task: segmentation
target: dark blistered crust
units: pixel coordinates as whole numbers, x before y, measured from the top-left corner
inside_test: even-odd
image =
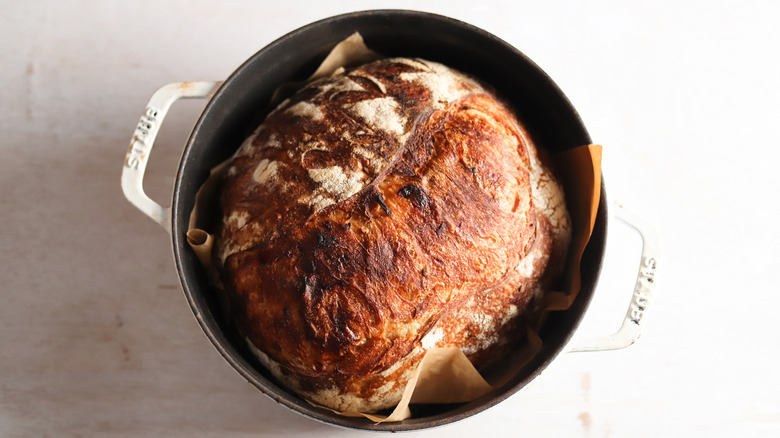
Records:
[[[478,365],[522,334],[522,318],[532,302],[548,263],[556,235],[548,217],[534,206],[533,146],[510,112],[476,83],[463,77],[451,95],[457,99],[432,101],[436,91],[404,75],[438,67],[431,63],[380,61],[316,82],[299,92],[268,117],[261,130],[241,148],[228,174],[221,197],[223,223],[217,234],[216,261],[242,333],[281,368],[282,378],[306,394],[335,389],[369,401],[381,391],[401,391],[403,375],[420,360],[423,346],[459,346]],[[533,249],[537,255],[533,274],[515,269]],[[372,120],[381,103],[395,112],[390,121]],[[367,402],[363,410],[373,410],[383,403]]]

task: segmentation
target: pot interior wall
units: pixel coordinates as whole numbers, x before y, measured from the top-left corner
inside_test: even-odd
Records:
[[[375,425],[364,419],[341,417],[316,408],[279,386],[248,351],[243,341],[226,321],[219,304],[218,293],[210,286],[196,258],[187,247],[185,235],[196,192],[213,167],[231,155],[267,114],[272,93],[280,84],[308,77],[334,45],[356,31],[361,33],[370,48],[388,56],[420,57],[440,62],[475,76],[494,87],[517,111],[538,144],[553,153],[589,143],[590,139],[580,119],[566,98],[549,78],[520,52],[490,34],[467,24],[439,16],[409,11],[370,11],[339,16],[323,20],[294,31],[262,49],[234,72],[208,104],[192,133],[183,153],[174,189],[172,227],[174,252],[184,291],[204,331],[227,361],[248,380],[273,399],[312,418],[347,427],[380,430],[407,430],[431,427],[467,417],[499,402],[521,388],[534,377],[556,356],[578,324],[590,300],[599,272],[605,238],[606,214],[604,186],[595,231],[584,256],[582,290],[572,308],[564,312],[553,312],[541,335],[545,343],[543,351],[510,382],[492,394],[470,403],[454,406],[433,406],[404,422]]]

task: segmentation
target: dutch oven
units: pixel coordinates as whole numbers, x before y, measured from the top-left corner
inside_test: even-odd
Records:
[[[632,344],[638,337],[651,295],[658,254],[657,240],[651,228],[622,208],[613,208],[612,216],[624,219],[642,235],[644,244],[635,288],[621,330],[610,336],[570,341],[593,296],[605,249],[608,215],[605,186],[602,179],[600,202],[593,232],[583,255],[581,267],[581,290],[568,310],[552,312],[539,334],[543,341],[542,350],[503,386],[476,400],[465,404],[432,406],[416,410],[414,417],[400,422],[374,423],[366,419],[341,416],[312,405],[278,384],[257,361],[220,309],[218,291],[209,283],[206,273],[187,243],[188,222],[198,189],[208,176],[211,169],[231,155],[267,114],[273,93],[280,85],[307,78],[336,44],[356,32],[360,33],[369,48],[386,56],[419,57],[439,62],[479,78],[493,87],[512,104],[537,141],[553,154],[592,142],[574,107],[550,78],[521,52],[492,34],[466,23],[435,14],[401,10],[377,10],[351,13],[323,19],[288,33],[257,52],[224,81],[185,82],[166,85],[153,95],[137,126],[124,162],[122,184],[125,195],[134,205],[161,225],[171,234],[176,267],[184,293],[203,331],[219,352],[241,375],[273,400],[308,417],[339,426],[368,430],[399,431],[429,428],[466,418],[497,404],[525,386],[563,351],[591,351],[621,348]],[[161,124],[172,103],[179,98],[204,98],[208,101],[185,145],[176,176],[171,207],[164,208],[144,194],[142,183],[148,157]]]

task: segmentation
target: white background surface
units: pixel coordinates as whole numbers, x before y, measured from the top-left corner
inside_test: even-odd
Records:
[[[641,341],[618,352],[562,355],[523,391],[496,407],[459,423],[410,436],[570,436],[593,437],[721,436],[780,436],[780,330],[778,326],[778,172],[780,73],[777,2],[656,1],[652,2],[423,1],[113,2],[87,1],[2,2],[0,21],[0,292],[0,436],[276,436],[287,433],[310,437],[367,436],[368,432],[344,431],[306,419],[268,400],[228,366],[201,333],[178,285],[168,234],[126,202],[119,187],[121,164],[135,124],[153,90],[172,81],[224,79],[247,58],[277,37],[312,21],[342,12],[381,7],[411,8],[443,13],[486,29],[520,49],[550,74],[577,107],[595,142],[605,145],[603,168],[610,198],[626,203],[657,227],[665,250],[658,271],[657,298]],[[636,237],[618,226],[611,234],[599,292],[582,331],[605,332],[617,327],[630,295],[637,260]],[[166,204],[182,145],[204,102],[177,103],[165,124],[151,160],[146,191]]]

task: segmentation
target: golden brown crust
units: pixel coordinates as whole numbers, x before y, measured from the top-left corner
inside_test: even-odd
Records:
[[[298,391],[335,409],[370,411],[393,405],[425,349],[434,346],[458,346],[479,366],[522,334],[522,321],[552,265],[560,267],[568,241],[568,219],[558,185],[537,158],[534,146],[513,115],[479,84],[440,65],[420,60],[392,59],[375,62],[311,83],[271,113],[258,131],[242,146],[227,174],[221,199],[223,221],[218,231],[215,258],[240,328],[279,378]],[[558,201],[539,200],[549,191]]]

